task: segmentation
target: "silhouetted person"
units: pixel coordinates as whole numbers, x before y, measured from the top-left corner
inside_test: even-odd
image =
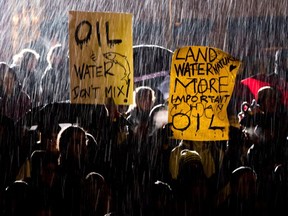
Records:
[[[15,181],[10,185],[6,188],[5,195],[5,211],[4,215],[7,216],[14,216],[29,215],[33,215],[34,208],[33,210],[32,196],[31,189],[28,183],[20,180],[21,181]]]
[[[25,115],[30,109],[32,105],[31,102],[29,95],[23,91],[22,90],[21,85],[19,84],[17,76],[15,71],[5,63],[1,63],[3,64],[0,64],[0,73],[2,78],[3,76],[3,79],[0,91],[0,113],[10,118],[16,122],[17,121]]]
[[[57,144],[60,152],[59,159],[59,165],[56,173],[55,180],[53,183],[52,188],[54,195],[54,201],[52,209],[53,215],[80,215],[81,209],[81,199],[83,191],[83,182],[87,173],[85,167],[87,152],[87,137],[86,132],[82,127],[72,125],[64,128],[59,132],[57,139]]]
[[[13,61],[11,67],[17,72],[17,76],[20,83],[21,83],[22,89],[25,92],[30,96],[32,104],[32,107],[35,107],[39,105],[40,95],[40,80],[42,75],[42,71],[39,71],[39,69],[40,55],[33,49],[25,48],[20,51],[20,52],[13,56]]]
[[[41,104],[46,104],[54,102],[66,101],[70,99],[70,84],[69,65],[68,52],[66,48],[60,44],[57,44],[51,47],[47,55],[47,59],[48,65],[45,70],[41,78],[41,98],[42,96]]]

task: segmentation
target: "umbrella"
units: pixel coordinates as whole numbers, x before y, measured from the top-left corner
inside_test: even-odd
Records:
[[[104,105],[94,104],[73,104],[68,101],[62,101],[60,102],[56,102],[47,104],[43,106],[36,107],[29,111],[18,123],[18,125],[25,125],[26,127],[30,127],[36,125],[46,128],[48,128],[53,125],[58,124],[68,124],[66,123],[72,124],[76,123],[85,128],[87,128],[91,125],[93,120],[95,120],[95,116],[101,115],[101,112],[106,112]]]
[[[270,86],[274,87],[280,92],[282,96],[281,99],[281,103],[287,107],[288,105],[288,91],[286,87],[288,84],[285,80],[275,73],[267,74],[260,73],[253,76],[241,80],[241,83],[243,88],[247,88],[246,92],[251,95],[250,96],[249,98],[251,102],[254,97],[257,101],[257,96],[258,90],[262,87],[266,86]]]
[[[287,109],[288,105],[288,91],[287,87],[288,83],[287,74],[287,69],[288,49],[286,48],[280,48],[282,49],[277,49],[276,53],[274,54],[275,50],[273,48],[274,61],[275,59],[274,64],[273,72],[269,74],[265,73],[259,73],[255,75],[242,80],[241,79],[241,83],[244,87],[248,88],[248,92],[252,95],[251,96],[257,100],[257,93],[260,88],[266,86],[271,86],[278,90],[281,94],[281,102]],[[270,61],[267,61],[271,58],[270,53],[268,57],[265,55],[269,54],[265,52],[263,56],[261,56],[261,60],[267,60],[265,61],[260,66],[264,63],[264,64]],[[269,57],[269,59],[265,58]]]
[[[134,82],[136,87],[144,85],[149,86],[156,91],[156,97],[159,90],[166,100],[169,91],[170,69],[173,53],[174,52],[162,46],[154,45],[138,45],[133,47],[133,53],[134,75]],[[168,85],[166,84],[168,79]]]

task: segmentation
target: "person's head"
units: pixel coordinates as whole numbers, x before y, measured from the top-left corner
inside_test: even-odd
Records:
[[[277,130],[271,121],[275,122],[275,117],[282,111],[281,98],[281,93],[277,89],[270,86],[264,86],[258,90],[257,97],[257,103],[259,107],[259,109],[264,116],[264,118],[261,114],[257,119],[257,125],[254,130],[254,134],[256,135],[258,143],[265,143],[270,142],[274,140],[277,133]]]
[[[58,163],[58,155],[53,152],[42,150],[36,150],[34,151],[33,151],[30,157],[31,165],[31,176],[32,180],[36,185],[40,186],[42,185],[51,186],[53,182],[55,175],[56,170]]]
[[[106,182],[104,177],[100,174],[95,172],[91,172],[85,177],[84,184],[84,196],[82,200],[83,202],[83,215],[105,215],[109,210],[109,201],[110,197],[109,188]]]
[[[7,70],[9,70],[10,67],[9,66],[6,62],[0,62],[0,89],[2,89],[4,80],[4,77]]]
[[[135,89],[135,102],[137,107],[144,111],[150,111],[153,106],[155,102],[155,93],[153,89],[147,86],[140,86]]]
[[[179,181],[181,195],[184,198],[192,199],[191,194],[194,196],[205,200],[207,194],[206,181],[207,180],[206,175],[205,175],[201,157],[197,151],[185,149],[180,152],[179,163],[179,172],[177,178],[178,183]]]
[[[20,69],[27,71],[35,71],[35,70],[37,67],[40,59],[40,55],[39,54],[36,50],[28,48],[24,48],[26,49],[23,49],[17,54],[13,56],[13,61],[12,65],[20,67]]]
[[[5,190],[5,207],[6,215],[31,215],[33,211],[32,210],[32,206],[33,206],[31,201],[32,197],[33,197],[32,192],[30,185],[26,181],[22,180],[16,180],[10,184]]]
[[[184,183],[189,182],[189,184],[195,184],[202,180],[204,173],[201,157],[198,152],[197,152],[193,150],[188,150],[186,149],[181,151],[179,161],[179,170],[178,179],[181,181],[186,182]]]
[[[41,132],[41,145],[44,150],[51,152],[58,152],[57,145],[57,136],[61,129],[61,128],[58,123],[52,124],[54,123],[45,125],[44,121],[39,123],[39,128]]]
[[[157,180],[152,186],[152,196],[150,201],[152,204],[152,211],[154,214],[152,215],[171,215],[172,206],[173,200],[173,192],[171,187],[168,183]]]
[[[60,166],[62,165],[66,167],[69,167],[70,170],[76,170],[74,171],[80,170],[83,168],[86,155],[87,151],[87,144],[88,140],[86,132],[82,127],[74,125],[73,125],[66,127],[62,128],[57,137],[57,146],[59,150],[60,154]]]
[[[239,201],[247,200],[252,201],[256,198],[255,197],[257,190],[257,175],[255,171],[250,167],[244,166],[240,166],[240,167],[234,170],[233,171],[231,177],[231,193],[232,197],[236,196]]]
[[[2,62],[1,64],[0,62],[0,68],[1,80],[0,86],[2,87],[2,91],[6,94],[11,94],[14,90],[17,85],[18,80],[17,77],[16,72],[7,64]]]
[[[279,75],[281,77],[288,82],[288,49],[284,49],[284,48],[276,51],[275,58],[275,74]]]
[[[54,68],[59,68],[57,67],[62,66],[66,65],[66,60],[68,57],[68,55],[66,50],[61,44],[57,44],[53,46],[49,49],[49,50],[47,54],[47,62],[49,66],[49,67]]]
[[[150,135],[159,129],[163,128],[164,125],[168,124],[168,111],[167,107],[163,104],[159,104],[155,106],[151,109],[151,110],[149,114],[149,127]]]
[[[281,95],[279,91],[274,88],[270,86],[265,86],[263,87],[262,87],[258,90],[256,98],[257,99],[257,103],[259,106],[260,110],[264,112],[265,113],[275,113],[279,107],[281,102]]]

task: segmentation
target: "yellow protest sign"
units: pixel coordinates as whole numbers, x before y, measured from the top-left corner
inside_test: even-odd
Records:
[[[170,83],[170,89],[168,109],[169,116],[168,119],[172,129],[174,138],[179,139],[201,141],[228,140],[229,122],[227,112],[227,107],[233,91],[236,77],[241,62],[219,49],[205,46],[188,46],[177,49],[174,53],[171,66]]]
[[[69,11],[69,55],[70,63],[69,67],[70,73],[70,93],[71,103],[94,104],[105,104],[106,99],[112,97],[116,104],[133,104],[133,53],[132,20],[132,14],[120,13],[106,13],[75,11]]]

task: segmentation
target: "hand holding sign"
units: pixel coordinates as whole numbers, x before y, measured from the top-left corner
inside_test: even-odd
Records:
[[[90,12],[70,11],[69,33],[70,37],[69,42],[70,57],[71,103],[98,104],[104,104],[107,98],[113,98],[116,104],[128,105],[133,103],[133,58],[132,35],[132,15],[121,13],[106,13]]]
[[[169,112],[169,123],[171,123],[175,139],[197,140],[201,141],[228,140],[228,132],[229,123],[226,110],[233,91],[235,80],[240,65],[239,61],[230,55],[216,48],[201,46],[191,46],[178,49],[174,53],[171,66],[170,85]]]

